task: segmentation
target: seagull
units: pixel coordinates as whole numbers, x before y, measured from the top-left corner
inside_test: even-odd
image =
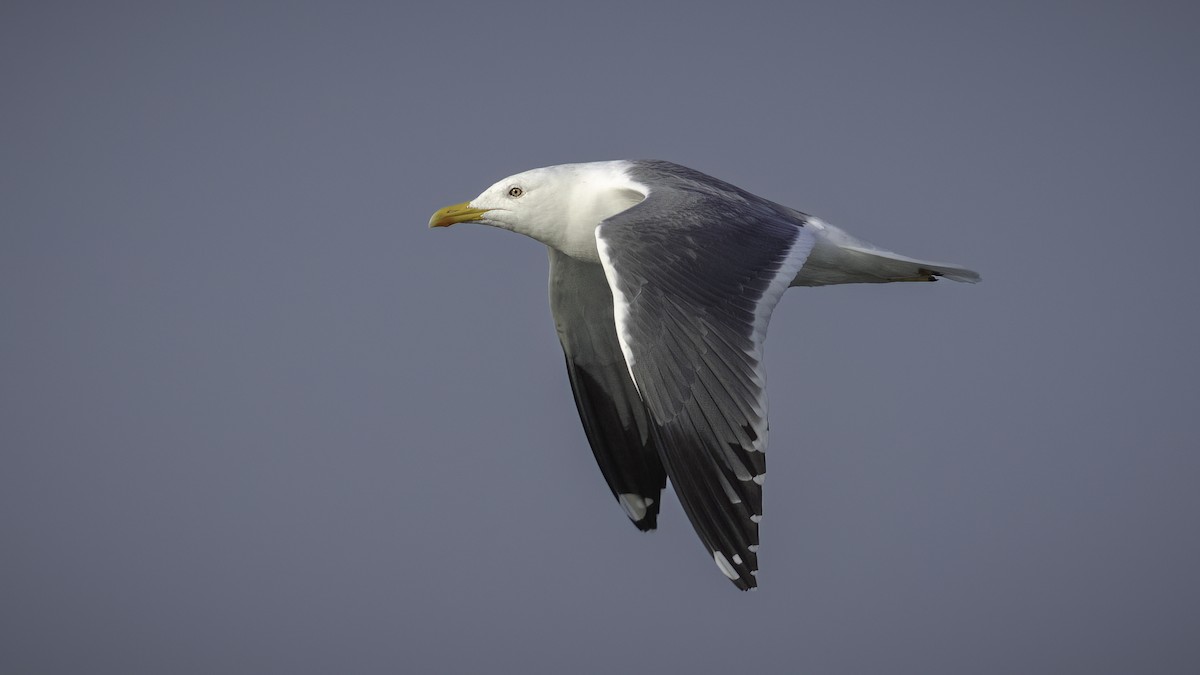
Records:
[[[661,160],[620,160],[541,167],[500,180],[471,201],[441,208],[428,221],[431,228],[471,221],[519,233],[545,244],[549,257],[549,301],[576,404],[590,447],[614,497],[638,530],[654,530],[668,477],[687,516],[718,569],[741,590],[755,589],[768,429],[763,359],[765,338],[772,311],[788,287],[855,283],[928,282],[941,278],[973,283],[981,277],[967,268],[906,257],[861,241],[833,225],[687,167]]]

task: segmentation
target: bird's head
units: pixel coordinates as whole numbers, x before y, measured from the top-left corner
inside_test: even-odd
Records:
[[[564,193],[568,192],[571,184],[568,177],[560,175],[564,172],[552,171],[560,167],[550,167],[527,171],[502,179],[491,186],[471,201],[449,206],[439,210],[432,216],[429,223],[430,227],[443,227],[462,222],[475,222],[525,233],[535,230],[541,221],[561,222],[567,207]]]
[[[470,201],[445,207],[434,213],[429,222],[430,227],[444,227],[461,222],[476,222],[524,234],[567,253],[580,246],[594,248],[594,230],[602,220],[643,200],[646,192],[627,177],[625,161],[561,165],[529,170],[500,180]]]

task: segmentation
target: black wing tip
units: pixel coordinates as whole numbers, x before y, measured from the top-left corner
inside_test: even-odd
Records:
[[[733,581],[734,584],[737,589],[744,592],[757,590],[758,584],[754,577],[749,577],[749,579],[740,578]]]
[[[637,529],[644,532],[656,529],[662,491],[666,485],[667,476],[652,440],[643,437],[636,424],[622,412],[622,405],[596,376],[576,364],[568,354],[566,365],[576,404],[585,433],[597,463],[614,497]],[[623,362],[616,372],[620,378],[629,378]],[[635,385],[628,379],[628,387],[636,397]]]
[[[644,517],[640,520],[632,521],[637,528],[643,532],[648,532],[657,529],[659,512],[661,501],[661,491],[648,506]]]
[[[657,518],[648,516],[639,521],[631,520],[631,521],[638,530],[644,532],[648,532],[656,530],[657,526]]]
[[[713,559],[721,573],[725,576],[741,591],[755,590],[758,585],[756,577],[758,571],[757,566],[757,555],[749,551],[745,553],[748,557],[744,558],[740,555],[727,556],[721,552],[713,550],[712,553]]]
[[[637,529],[644,532],[656,529],[657,525],[657,519],[661,503],[661,492],[656,492],[653,497],[645,496],[634,493],[623,493],[614,495],[629,519]]]

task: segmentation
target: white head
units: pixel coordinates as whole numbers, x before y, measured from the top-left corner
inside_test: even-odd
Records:
[[[526,235],[576,257],[590,258],[595,256],[594,231],[601,221],[643,200],[647,192],[645,187],[631,180],[626,172],[630,163],[623,161],[560,165],[535,169],[514,175],[497,182],[471,201],[446,207],[436,212],[430,220],[430,227],[443,227],[459,222],[475,221]]]

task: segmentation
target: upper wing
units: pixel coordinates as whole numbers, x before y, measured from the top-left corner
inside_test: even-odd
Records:
[[[746,195],[714,195],[704,191],[654,188],[646,200],[604,221],[596,230],[599,254],[614,297],[618,338],[629,370],[654,421],[652,429],[671,481],[692,524],[722,572],[743,590],[756,586],[758,536],[767,433],[763,342],[772,310],[805,261],[815,239],[799,217],[790,217],[768,202],[751,201]]]
[[[655,529],[666,475],[650,434],[648,415],[631,379],[618,343],[614,321],[612,296],[601,265],[578,261],[552,248],[548,248],[550,260],[550,304],[566,360],[567,371],[584,429],[597,461],[613,493],[636,526],[643,531]]]

